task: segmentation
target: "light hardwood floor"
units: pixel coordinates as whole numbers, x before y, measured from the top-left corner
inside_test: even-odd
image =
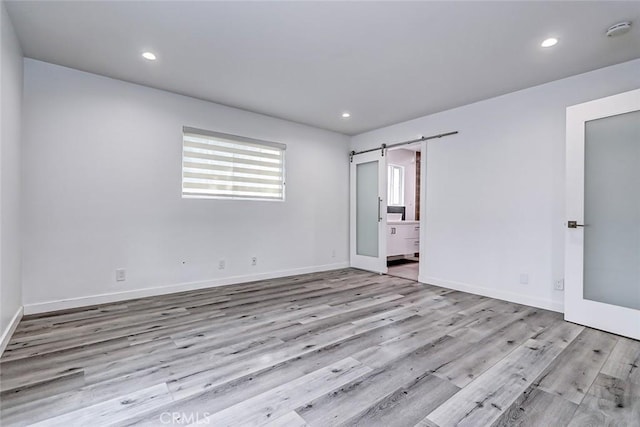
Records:
[[[215,426],[256,425],[283,426],[509,426],[640,426],[640,342],[562,321],[561,314],[422,284],[405,279],[348,269],[128,301],[23,318],[0,362],[0,403],[2,425],[92,426],[113,425],[186,425],[196,423]]]

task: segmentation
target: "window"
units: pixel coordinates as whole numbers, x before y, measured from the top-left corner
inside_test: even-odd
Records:
[[[285,194],[285,178],[284,157],[286,146],[282,144],[257,140],[231,135],[183,127],[183,133],[182,196],[186,198],[211,198],[269,200],[283,201]]]
[[[388,165],[388,198],[387,196],[389,206],[404,206],[404,167],[396,165]]]

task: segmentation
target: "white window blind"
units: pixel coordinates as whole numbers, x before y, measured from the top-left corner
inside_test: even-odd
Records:
[[[220,198],[239,199],[284,200],[285,192],[285,166],[284,162],[286,145],[282,144],[258,140],[237,136],[183,127],[183,163],[182,196],[190,198]]]

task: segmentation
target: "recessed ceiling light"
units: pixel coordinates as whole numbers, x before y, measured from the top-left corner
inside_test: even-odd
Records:
[[[153,61],[157,59],[155,54],[151,52],[144,52],[143,54],[142,52],[142,57],[148,60]]]
[[[544,48],[555,46],[558,42],[559,41],[555,38],[547,38],[541,43],[541,47],[545,47]]]
[[[348,118],[352,115],[348,112],[343,112],[342,114],[342,118]]]

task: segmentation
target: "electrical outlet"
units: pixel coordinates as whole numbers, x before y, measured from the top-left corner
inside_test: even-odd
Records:
[[[122,268],[118,268],[120,269],[116,269],[115,274],[116,281],[125,281],[126,279],[126,270]]]
[[[521,284],[525,285],[529,283],[529,276],[527,273],[524,273],[520,274],[520,284]]]
[[[226,263],[225,259],[220,259],[218,265],[218,269],[221,270],[225,269],[226,267]]]
[[[331,253],[331,257],[334,258],[336,257],[336,252],[334,248]]]
[[[561,280],[556,280],[554,283],[554,289],[559,291],[564,290],[564,279],[559,279]]]
[[[257,257],[252,257],[251,260],[251,264],[252,266],[256,266],[257,264]]]

